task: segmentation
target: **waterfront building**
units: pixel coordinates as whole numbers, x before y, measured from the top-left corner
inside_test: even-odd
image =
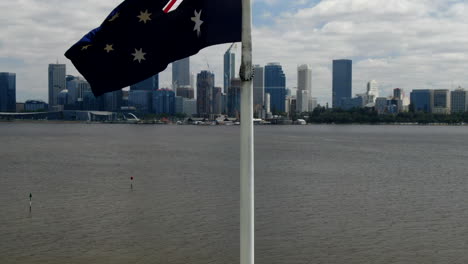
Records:
[[[253,95],[254,115],[255,113],[258,117],[259,116],[264,106],[264,96],[265,92],[264,79],[264,69],[262,66],[258,65],[254,65],[254,72],[255,74],[253,80]]]
[[[190,57],[188,57],[183,59],[176,61],[172,63],[172,83],[175,90],[178,86],[190,86],[191,82],[190,69]]]
[[[224,88],[223,92],[226,94],[228,93],[228,89],[231,81],[235,76],[235,53],[231,52],[231,51],[235,44],[234,44],[230,46],[230,48],[225,52],[224,57]]]
[[[47,111],[48,107],[48,106],[44,101],[40,100],[27,100],[24,105],[24,110],[28,112],[43,111]]]
[[[68,91],[69,101],[71,104],[75,104],[78,100],[79,97],[80,99],[79,82],[79,77],[74,76],[70,75],[66,75],[66,88]]]
[[[223,112],[222,95],[222,88],[220,87],[215,87],[213,90],[213,114],[215,115],[219,115]]]
[[[0,73],[0,112],[16,112],[16,73],[0,72]]]
[[[215,80],[215,77],[214,73],[207,71],[201,71],[197,76],[197,111],[200,117],[209,117],[213,112],[213,92]]]
[[[52,111],[58,104],[58,96],[61,90],[66,89],[66,64],[49,64],[48,71],[48,93],[49,107]]]
[[[185,86],[178,86],[176,89],[176,95],[179,96],[184,97],[182,98],[193,99],[194,97],[194,90],[189,86],[183,85]]]
[[[154,91],[159,89],[159,75],[157,74],[147,79],[137,83],[130,86],[130,90],[133,91],[141,90],[148,91]]]
[[[175,112],[176,114],[180,114],[184,112],[183,108],[184,98],[180,96],[175,96]]]
[[[64,106],[69,104],[69,94],[68,89],[64,89],[60,91],[57,97],[57,105],[59,108],[57,109],[64,110]]]
[[[309,91],[307,90],[297,90],[296,103],[296,108],[295,110],[300,113],[309,111],[309,106],[310,98]]]
[[[344,60],[333,60],[333,66],[332,89],[332,94],[333,108],[338,108],[342,107],[341,103],[343,99],[348,99],[352,97],[352,61],[343,59]]]
[[[175,92],[171,90],[167,89],[160,89],[153,92],[153,109],[156,114],[163,114],[174,115],[175,113]]]
[[[265,93],[265,106],[264,108],[266,113],[264,114],[271,114],[271,107],[270,102],[271,97],[269,93]]]
[[[183,113],[184,113],[189,117],[191,117],[197,114],[197,100],[195,99],[188,99],[184,98],[183,101]]]
[[[395,88],[393,91],[393,97],[398,99],[403,100],[404,96],[404,93],[402,89],[400,88]]]
[[[286,102],[288,113],[295,113],[299,111],[297,107],[297,98],[294,96],[288,96]]]
[[[123,104],[123,91],[121,90],[118,90],[110,92],[104,94],[99,98],[101,102],[100,110],[105,111],[111,111],[109,112],[116,111],[120,111]]]
[[[101,95],[99,98],[95,97],[91,90],[90,86],[89,85],[83,89],[82,92],[82,97],[81,101],[78,102],[79,108],[80,110],[89,111],[98,111],[102,110],[103,101],[103,97]]]
[[[447,89],[438,89],[433,91],[433,95],[434,101],[433,99],[432,113],[439,114],[449,114],[450,112],[450,91]]]
[[[228,115],[232,117],[239,117],[240,115],[241,107],[240,109],[241,103],[240,104],[241,98],[241,81],[239,78],[235,78],[231,80],[230,86],[228,92]]]
[[[468,91],[465,90],[460,87],[454,91],[451,92],[451,112],[454,113],[461,113],[468,112]]]
[[[410,95],[410,99],[412,111],[417,112],[424,112],[428,113],[432,112],[432,107],[434,104],[434,92],[433,90],[425,89],[417,89],[412,91]]]
[[[375,101],[375,110],[376,110],[378,114],[383,114],[387,112],[387,108],[388,100],[386,97],[377,97]]]
[[[309,111],[310,106],[309,105],[312,94],[312,70],[310,65],[305,64],[298,66],[297,72],[298,76],[297,96],[296,94],[297,100],[297,112],[305,112]]]
[[[342,109],[347,110],[349,110],[355,108],[361,108],[365,106],[365,102],[364,97],[360,96],[356,96],[358,97],[350,98],[342,98],[341,102],[340,104]]]
[[[196,87],[196,82],[195,75],[196,74],[192,73],[190,75],[190,88],[195,91]],[[196,91],[194,94],[196,95]]]
[[[16,113],[20,113],[25,111],[25,103],[19,102],[17,102],[16,105]]]
[[[265,66],[264,70],[265,88],[265,93],[270,94],[270,107],[273,112],[278,113],[286,111],[285,105],[286,97],[286,78],[281,65],[278,63],[270,63]]]
[[[312,112],[318,105],[318,99],[315,97],[310,97],[309,108],[309,112]]]
[[[143,90],[130,90],[128,93],[128,105],[129,107],[133,107],[139,112],[144,113],[144,114],[153,112],[152,105],[152,99],[153,91]]]
[[[363,102],[364,106],[369,107],[374,107],[375,105],[375,101],[379,96],[378,85],[377,81],[373,80],[372,80],[367,83],[367,88],[366,93],[362,94],[359,94],[358,96],[363,98]]]

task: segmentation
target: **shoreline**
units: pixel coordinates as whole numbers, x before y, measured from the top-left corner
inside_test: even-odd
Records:
[[[231,126],[235,127],[239,125],[225,124],[195,124],[185,123],[181,124],[173,123],[167,123],[155,122],[151,121],[135,123],[136,122],[99,122],[81,121],[59,120],[23,120],[19,119],[17,120],[0,120],[0,123],[9,123],[42,124],[91,124],[111,124],[116,125],[116,124],[139,125],[161,125],[184,126]],[[468,125],[467,123],[457,123],[453,124],[447,123],[428,123],[424,124],[418,123],[308,123],[303,125],[297,124],[254,124],[257,126],[312,126],[316,125],[337,126],[400,126],[458,126],[462,127]]]

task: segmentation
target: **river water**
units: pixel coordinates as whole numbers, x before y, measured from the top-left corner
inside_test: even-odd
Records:
[[[239,127],[216,127],[137,125],[0,123],[0,263],[161,263],[174,264],[239,263]],[[369,264],[386,263],[468,263],[468,128],[435,126],[256,126],[256,264],[308,263]],[[29,212],[29,196],[32,192],[32,208]],[[130,177],[134,177],[132,189]]]

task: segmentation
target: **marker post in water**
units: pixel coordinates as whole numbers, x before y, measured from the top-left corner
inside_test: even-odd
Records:
[[[133,176],[129,179],[131,179],[131,189],[133,189],[133,183],[134,177]]]
[[[32,194],[31,192],[29,196],[30,200],[29,205],[29,209],[31,212],[32,204]]]

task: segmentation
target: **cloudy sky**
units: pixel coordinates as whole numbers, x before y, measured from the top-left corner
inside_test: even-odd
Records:
[[[287,77],[287,88],[297,87],[297,65],[310,64],[313,70],[313,96],[318,97],[321,103],[329,102],[331,97],[331,60],[345,58],[353,60],[353,94],[363,92],[368,80],[374,79],[379,82],[381,95],[389,95],[392,88],[401,87],[408,92],[412,89],[431,88],[451,89],[460,86],[468,88],[468,0],[277,0],[254,0],[254,63],[281,62]],[[29,99],[47,100],[47,68],[49,63],[67,63],[67,74],[78,75],[77,71],[63,55],[66,50],[86,33],[99,25],[110,12],[121,0],[6,0],[0,2],[0,72],[15,72],[17,76],[17,101]],[[229,45],[219,45],[204,50],[192,58],[191,71],[196,73],[207,68],[215,72],[217,85],[222,85],[222,55]],[[162,87],[169,87],[172,71],[170,66],[160,75]]]

